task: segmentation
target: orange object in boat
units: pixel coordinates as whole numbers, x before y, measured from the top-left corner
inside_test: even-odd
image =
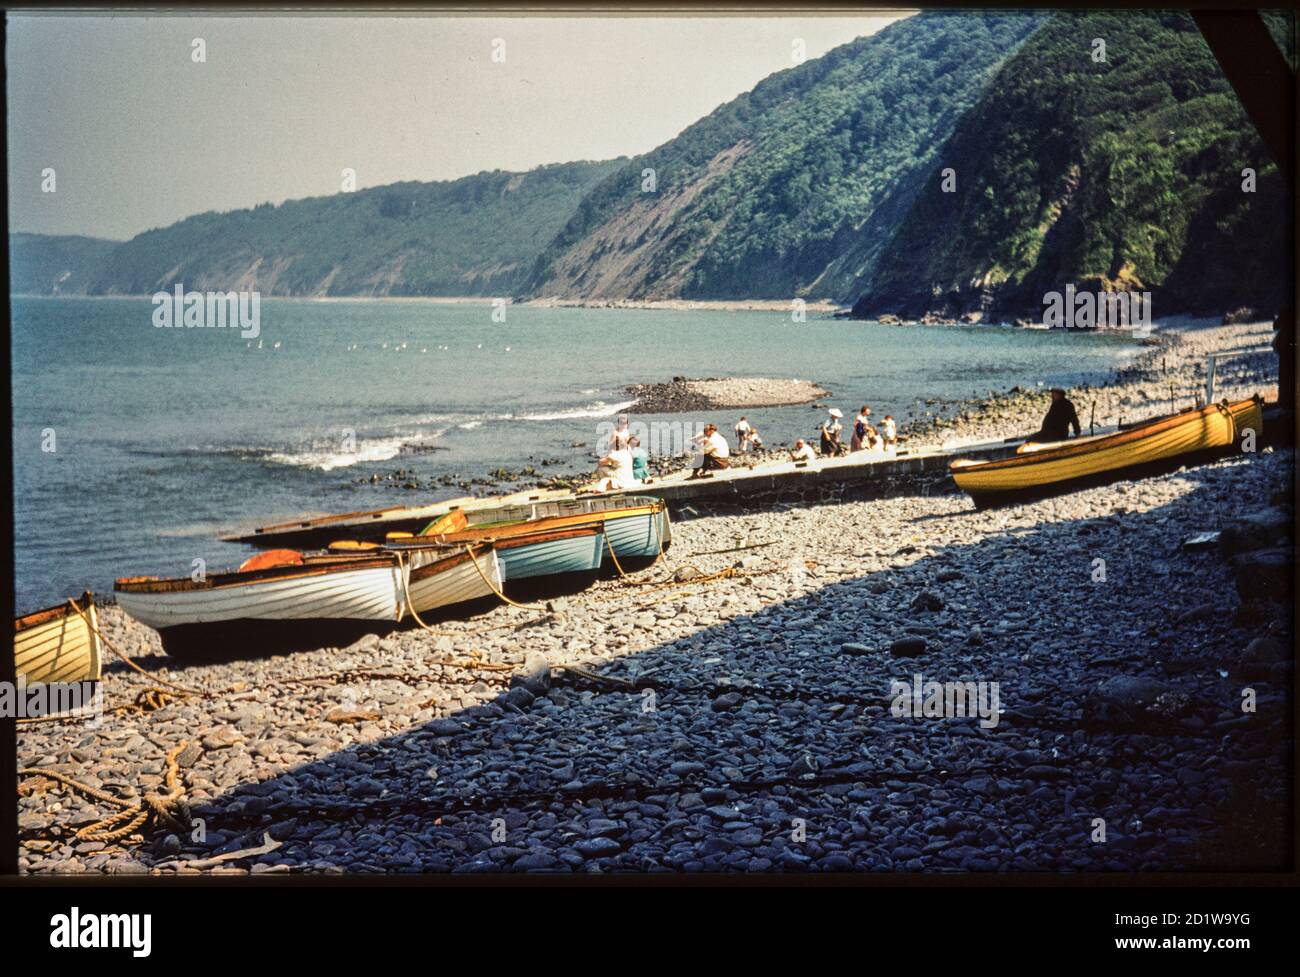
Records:
[[[285,566],[302,565],[304,561],[301,553],[297,551],[288,549],[274,549],[255,554],[238,567],[239,572]]]

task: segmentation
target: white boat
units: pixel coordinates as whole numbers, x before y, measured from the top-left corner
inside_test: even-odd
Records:
[[[405,582],[403,594],[403,608],[406,613],[420,613],[465,602],[487,598],[499,594],[504,583],[502,568],[496,552],[489,548],[470,549],[463,547],[457,551],[419,550],[409,554],[409,562],[403,561]]]
[[[400,621],[404,610],[401,570],[392,555],[302,557],[294,553],[292,562],[247,565],[235,572],[208,575],[204,579],[139,577],[117,579],[114,589],[120,606],[132,617],[158,631],[169,654],[237,652],[245,641],[259,644],[250,651],[282,646],[310,647],[322,637],[335,643],[347,636],[345,625]],[[261,556],[288,560],[287,550]]]

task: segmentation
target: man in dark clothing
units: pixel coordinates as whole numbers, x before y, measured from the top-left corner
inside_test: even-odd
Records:
[[[1080,435],[1081,427],[1074,404],[1066,398],[1064,389],[1055,388],[1051,390],[1052,403],[1039,431],[1026,440],[1033,442],[1049,442],[1066,440],[1072,428],[1074,437]]]

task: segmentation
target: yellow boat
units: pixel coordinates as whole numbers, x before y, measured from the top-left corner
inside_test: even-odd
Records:
[[[17,672],[28,683],[98,681],[101,677],[101,653],[96,612],[91,593],[87,592],[80,599],[35,612],[16,619],[14,645]]]
[[[1253,430],[1257,439],[1263,432],[1263,401],[1259,396],[1231,404],[1221,403],[1157,419],[1107,436],[1077,439],[1045,447],[1036,446],[1011,458],[988,461],[956,460],[949,466],[955,482],[980,506],[1034,497],[1055,490],[1095,484],[1125,472],[1130,474],[1167,464],[1219,453],[1235,445],[1247,429]]]

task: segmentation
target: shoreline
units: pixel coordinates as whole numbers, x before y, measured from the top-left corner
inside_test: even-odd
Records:
[[[1156,330],[1133,356],[1084,382],[1066,389],[1086,431],[1092,419],[1101,428],[1171,412],[1168,388],[1175,386],[1174,407],[1185,410],[1204,387],[1205,358],[1209,353],[1244,346],[1269,345],[1273,334],[1271,322],[1217,324],[1205,319],[1187,317]],[[929,407],[921,417],[899,424],[899,447],[940,448],[1027,435],[1037,430],[1051,400],[1047,386],[990,392],[982,397],[943,400],[935,398],[917,402]],[[1216,379],[1216,400],[1246,398],[1257,392],[1272,400],[1277,396],[1276,357],[1270,352],[1223,361]],[[574,462],[574,467],[536,482],[480,479],[472,483],[487,489],[487,495],[507,494],[524,488],[573,489],[590,483],[594,475]],[[649,459],[652,476],[659,477],[686,469],[685,458],[657,454]],[[788,446],[770,441],[756,453],[733,456],[749,464],[788,457]],[[759,406],[717,407],[694,397],[679,400],[680,410],[764,410]],[[667,389],[671,395],[697,381],[684,380],[661,384],[636,384],[632,389]],[[661,412],[634,405],[619,412],[631,415]],[[651,401],[649,408],[672,406],[673,395],[663,403]],[[719,425],[730,441],[730,425]],[[820,400],[821,394],[793,406]]]
[[[752,311],[790,313],[793,299],[596,299],[545,297],[521,299],[506,295],[422,296],[414,295],[340,296],[318,295],[264,295],[262,301],[338,303],[374,303],[476,305],[490,305],[496,302],[518,307],[604,309],[643,311]],[[904,318],[887,313],[878,318],[852,316],[851,307],[828,299],[805,300],[804,311],[847,321],[902,327],[971,327],[1047,331],[1031,319],[1020,317],[1014,320],[977,320],[926,315],[919,318]],[[1184,313],[1153,320],[1146,335],[1172,330],[1183,330],[1254,324],[1240,321],[1224,322],[1237,309],[1202,313]],[[154,293],[128,294],[53,294],[12,292],[10,299],[69,299],[152,300]],[[1135,331],[1122,327],[1085,331],[1122,333]],[[1050,331],[1071,332],[1067,328]]]
[[[1294,451],[1272,451],[1082,491],[1002,511],[974,511],[963,495],[945,494],[708,515],[676,523],[667,559],[630,579],[657,585],[652,593],[611,578],[552,598],[546,608],[495,607],[473,617],[367,636],[347,646],[188,666],[162,655],[156,633],[109,607],[99,617],[106,636],[147,674],[111,662],[103,679],[108,705],[126,702],[162,678],[211,695],[176,698],[146,716],[109,713],[98,728],[59,722],[18,727],[19,766],[42,766],[130,798],[162,788],[165,754],[180,747],[179,783],[203,836],[152,828],[122,845],[78,840],[73,832],[112,811],[47,782],[26,780],[19,799],[21,874],[304,875],[478,872],[825,872],[1265,870],[1286,856],[1289,609],[1239,600],[1221,552],[1178,545],[1195,534],[1252,524],[1286,493]],[[926,680],[998,683],[997,715],[900,715],[893,683]],[[1106,816],[1111,844],[1090,844],[1079,817]],[[1111,584],[1088,583],[1094,554],[1105,553]],[[1257,713],[1242,717],[1241,684],[1257,690]],[[1040,571],[1048,552],[1077,586]],[[807,840],[791,839],[791,818],[808,823]],[[491,838],[492,818],[506,818],[506,838]],[[718,579],[692,584],[686,567]]]

